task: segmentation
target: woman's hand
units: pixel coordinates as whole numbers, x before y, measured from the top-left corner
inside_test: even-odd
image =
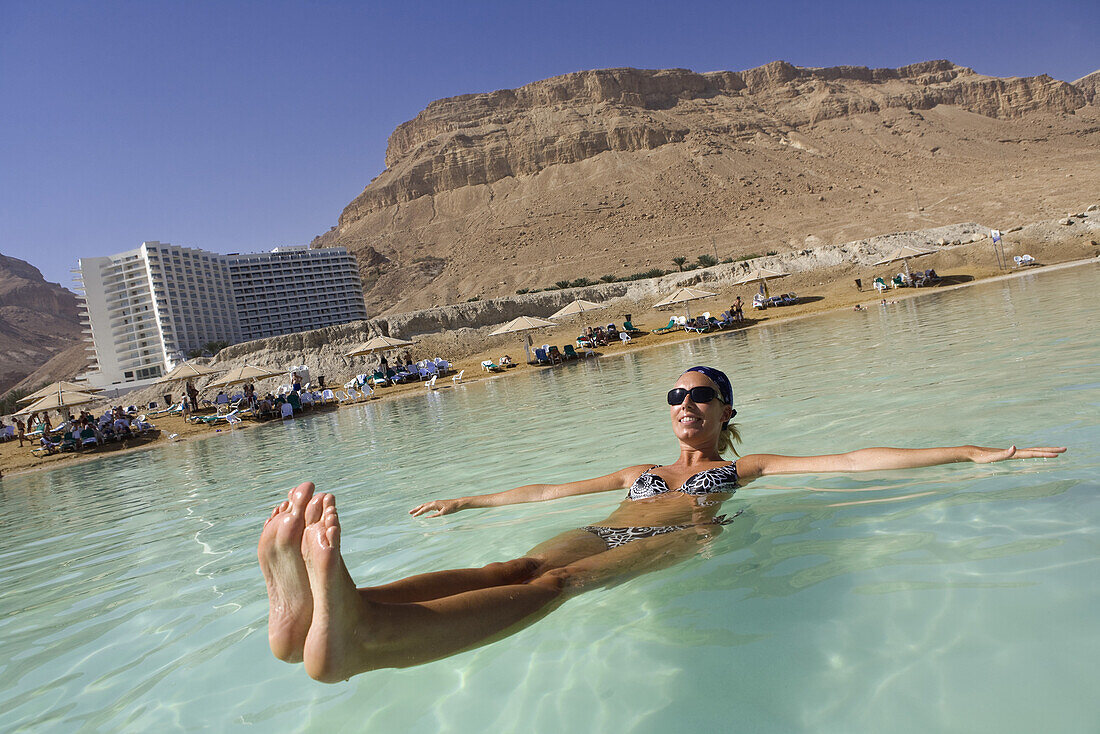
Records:
[[[972,453],[971,460],[975,463],[992,463],[1012,459],[1047,458],[1055,458],[1066,451],[1066,447],[1036,447],[1020,449],[1015,446],[1005,449],[971,446]]]
[[[437,517],[459,511],[467,506],[465,499],[448,499],[444,500],[434,500],[420,505],[410,510],[410,514],[416,517],[434,511],[434,514],[427,515],[427,517]]]

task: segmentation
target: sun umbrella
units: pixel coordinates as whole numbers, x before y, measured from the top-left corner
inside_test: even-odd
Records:
[[[907,278],[911,277],[908,262],[909,257],[919,257],[925,255],[932,254],[933,251],[923,250],[907,245],[900,248],[881,260],[874,263],[875,266],[888,264],[899,260],[903,261],[905,271]]]
[[[769,278],[774,279],[788,276],[790,274],[763,268],[751,270],[735,282],[735,284],[745,284],[759,281],[763,283],[764,295],[768,296],[767,282]]]
[[[180,380],[187,380],[219,373],[226,371],[226,367],[211,367],[204,365],[196,365],[185,361],[180,363],[158,382],[162,383]]]
[[[345,354],[349,357],[364,356],[377,352],[391,349],[414,346],[412,341],[383,336],[376,336]]]
[[[551,319],[555,319],[578,314],[589,311],[605,308],[607,304],[597,303],[581,299],[572,302],[549,317]]]
[[[681,303],[688,303],[693,300],[697,300],[716,296],[716,294],[706,291],[690,288],[681,288],[669,296],[654,304],[654,308]],[[690,305],[687,308],[687,318],[691,318],[690,311]]]
[[[282,373],[269,370],[249,365],[233,369],[221,378],[206,385],[204,389],[227,387],[232,385],[267,379],[273,377],[279,377]]]
[[[102,397],[82,392],[68,391],[59,389],[55,392],[42,397],[30,405],[18,411],[15,415],[25,415],[39,411],[58,410],[62,408],[83,405],[103,399]]]
[[[492,336],[524,331],[526,330],[559,325],[554,322],[534,317],[521,316],[499,327],[489,334]],[[530,353],[528,345],[525,340],[524,347],[528,362],[530,362]]]
[[[56,393],[60,390],[68,392],[95,393],[102,389],[65,381],[59,381],[38,390],[20,398],[15,402],[20,403],[28,403]]]

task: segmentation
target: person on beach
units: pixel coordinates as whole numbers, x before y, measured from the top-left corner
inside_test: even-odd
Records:
[[[22,448],[26,439],[26,426],[22,420],[17,417],[14,420],[18,440],[20,448]]]
[[[275,657],[288,662],[304,662],[307,673],[316,680],[334,683],[376,668],[413,666],[442,658],[506,637],[537,620],[577,593],[672,565],[698,552],[738,516],[717,514],[723,502],[755,479],[769,475],[906,469],[966,461],[987,463],[1016,458],[1057,457],[1065,447],[1006,449],[966,446],[919,449],[867,448],[842,454],[817,456],[747,455],[730,462],[723,458],[739,440],[731,385],[724,372],[700,365],[683,372],[667,395],[672,430],[680,445],[680,456],[672,464],[643,463],[597,478],[560,484],[534,484],[494,493],[425,502],[409,511],[412,516],[438,517],[463,510],[543,501],[598,492],[626,490],[626,496],[605,520],[565,532],[535,546],[522,557],[486,566],[424,573],[379,586],[357,588],[340,554],[341,528],[333,495],[316,492],[309,481],[288,492],[288,499],[275,507],[263,526],[257,554],[269,597],[268,643]]]
[[[731,316],[738,322],[744,322],[743,309],[743,303],[742,298],[738,295],[731,306]]]

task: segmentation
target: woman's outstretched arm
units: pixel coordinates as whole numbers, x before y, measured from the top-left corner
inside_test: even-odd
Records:
[[[492,507],[515,504],[544,501],[558,498],[598,492],[627,489],[649,465],[640,465],[626,468],[615,473],[592,479],[560,484],[533,484],[495,493],[469,496],[454,499],[434,500],[420,505],[410,510],[410,515],[417,516],[432,512],[428,517],[437,517],[464,509]]]
[[[782,474],[844,472],[855,472],[915,468],[960,462],[991,463],[1011,459],[1054,458],[1066,451],[1066,447],[1038,447],[1018,449],[1014,446],[1004,449],[967,445],[963,446],[920,449],[907,449],[883,447],[867,448],[841,454],[802,457],[765,454],[748,455],[737,461],[738,475],[745,481],[761,476]]]

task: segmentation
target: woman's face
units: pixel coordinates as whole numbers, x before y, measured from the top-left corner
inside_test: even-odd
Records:
[[[722,424],[732,417],[732,409],[720,399],[720,392],[717,385],[701,372],[687,372],[681,376],[673,387],[689,390],[694,387],[705,386],[714,389],[718,396],[708,403],[696,403],[688,394],[680,405],[669,406],[674,433],[679,440],[694,447],[706,447],[716,445],[722,429]]]

